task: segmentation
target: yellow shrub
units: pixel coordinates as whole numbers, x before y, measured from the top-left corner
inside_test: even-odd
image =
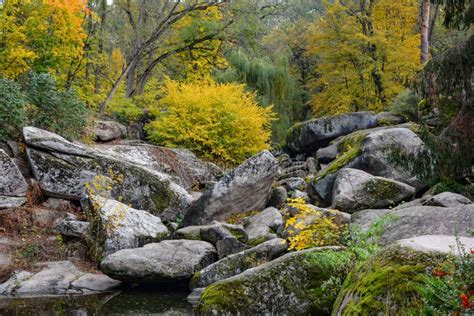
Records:
[[[288,199],[288,206],[296,209],[299,213],[287,220],[285,226],[289,234],[289,250],[300,250],[315,247],[334,245],[338,245],[340,242],[342,234],[346,226],[340,223],[339,224],[337,217],[326,216],[320,211],[315,210],[309,207],[301,197],[296,199]]]
[[[185,147],[190,149],[200,156],[217,162],[235,164],[239,163],[255,153],[268,148],[268,144],[271,134],[270,126],[274,115],[270,107],[263,108],[258,105],[254,94],[245,92],[244,85],[236,84],[220,84],[209,79],[198,82],[182,83],[167,79],[161,89],[162,98],[152,112],[157,119],[147,126],[150,140],[161,145],[173,147]]]

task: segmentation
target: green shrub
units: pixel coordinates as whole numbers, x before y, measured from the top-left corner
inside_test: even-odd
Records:
[[[393,103],[390,108],[390,111],[396,114],[403,116],[406,120],[417,121],[417,114],[418,104],[420,103],[421,99],[411,91],[407,89],[400,93],[395,99]]]
[[[57,133],[69,139],[77,139],[81,136],[83,129],[86,124],[86,118],[87,110],[85,104],[80,100],[75,91],[69,89],[62,91],[58,90],[56,81],[49,73],[31,73],[29,79],[26,90],[29,101],[32,107],[28,112],[29,124],[41,128]]]
[[[26,102],[24,93],[21,91],[21,87],[16,83],[7,79],[0,78],[0,140],[4,140],[8,138],[15,137],[25,121],[25,106]]]

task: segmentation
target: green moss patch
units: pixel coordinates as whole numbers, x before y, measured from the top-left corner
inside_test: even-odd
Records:
[[[440,265],[447,257],[443,255],[420,253],[394,246],[358,265],[347,277],[334,305],[333,315],[374,315],[378,314],[391,315],[409,315],[418,314],[422,309],[422,302],[416,287],[423,285],[423,276],[433,267]]]

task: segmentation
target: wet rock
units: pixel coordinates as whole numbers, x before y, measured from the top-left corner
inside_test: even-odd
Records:
[[[206,191],[198,200],[194,202],[184,219],[184,226],[206,224],[214,220],[224,221],[233,214],[262,209],[266,206],[271,194],[271,186],[277,176],[278,170],[278,161],[268,151],[264,151],[259,154],[247,160],[241,165],[222,178],[213,188]]]
[[[113,279],[103,274],[96,274],[88,273],[81,276],[70,284],[74,289],[92,291],[96,292],[97,291],[103,292],[112,290],[120,286],[121,282]]]
[[[159,243],[148,244],[140,248],[121,250],[106,257],[100,264],[101,270],[112,278],[123,281],[133,283],[165,283],[176,282],[180,280],[188,280],[198,271],[204,268],[212,263],[216,260],[217,254],[216,250],[212,244],[203,241],[187,240],[167,240]]]

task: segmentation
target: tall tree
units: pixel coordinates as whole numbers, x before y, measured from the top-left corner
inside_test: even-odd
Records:
[[[159,12],[153,16],[153,26],[150,32],[137,40],[131,54],[127,59],[127,64],[120,75],[115,81],[107,96],[100,106],[99,111],[102,115],[105,111],[108,104],[114,96],[119,88],[122,82],[139,64],[143,63],[143,71],[135,80],[135,89],[128,91],[128,95],[133,96],[137,91],[137,87],[143,87],[144,83],[156,66],[169,57],[182,52],[189,50],[202,43],[213,39],[218,35],[220,30],[216,30],[191,39],[190,41],[177,43],[167,43],[165,39],[169,36],[170,31],[172,31],[173,26],[193,12],[204,11],[212,7],[221,5],[229,0],[217,1],[195,1],[191,2],[166,0],[161,2],[161,6]],[[126,14],[131,17],[129,21],[130,25],[137,30],[137,22],[133,15]],[[144,13],[142,13],[142,19],[146,19]]]
[[[428,59],[429,55],[429,45],[430,23],[430,15],[431,1],[429,0],[423,0],[421,14],[421,55],[420,59],[421,63],[425,63]]]

